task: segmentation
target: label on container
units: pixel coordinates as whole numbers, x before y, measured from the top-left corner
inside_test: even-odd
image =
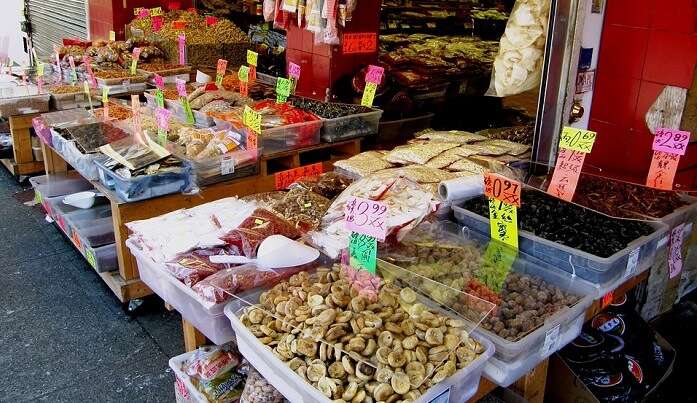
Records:
[[[683,268],[682,254],[683,232],[684,224],[680,224],[671,231],[670,237],[669,254],[668,258],[669,268],[669,278],[671,279],[679,275]]]
[[[658,189],[667,190],[672,190],[675,176],[680,158],[680,154],[668,153],[661,151],[654,151],[646,182],[646,186]]]
[[[137,66],[141,52],[141,48],[137,47],[134,47],[132,53],[132,60],[130,68],[130,71],[131,75],[136,75],[137,70]]]
[[[232,155],[225,155],[221,156],[221,175],[228,175],[234,173],[235,163],[235,161]]]
[[[659,128],[655,130],[655,135],[652,147],[653,151],[659,151],[667,153],[671,153],[681,155],[685,154],[690,138],[690,132],[686,131],[674,130],[666,128]]]
[[[377,84],[373,83],[366,83],[361,102],[361,105],[369,107],[372,107],[373,103],[376,93],[377,88]]]
[[[388,213],[388,208],[385,203],[354,196],[349,199],[345,205],[345,223],[348,230],[358,233],[371,236],[384,242],[387,232],[386,225],[386,221]]]
[[[274,174],[275,184],[275,190],[283,190],[288,188],[294,182],[303,177],[319,175],[323,173],[323,163],[319,162],[314,164],[304,166],[279,172]]]
[[[349,262],[350,266],[358,270],[366,270],[372,274],[376,274],[377,248],[377,239],[374,237],[356,232],[352,232],[349,241]]]
[[[518,234],[517,211],[516,206],[489,197],[490,226],[491,238],[497,240],[518,249]]]
[[[550,329],[546,331],[545,336],[544,342],[541,348],[540,353],[543,358],[545,358],[554,351],[558,343],[560,334],[560,325],[558,324]]]
[[[85,251],[85,255],[86,259],[91,266],[96,269],[97,268],[96,261],[93,250],[90,248],[86,248]]]
[[[115,31],[109,31],[109,41],[114,42],[116,39],[116,35]]]
[[[247,54],[246,58],[248,66],[255,66],[256,68],[258,61],[258,53],[251,50],[247,50]]]
[[[364,33],[344,33],[342,36],[342,54],[353,54],[372,53],[377,51],[377,34],[374,32],[368,32]]]
[[[186,65],[186,39],[185,34],[179,34],[178,37],[178,44],[179,64],[182,65]]]
[[[560,136],[559,147],[560,147],[585,153],[591,153],[597,134],[596,132],[570,127],[564,127]]]
[[[581,152],[564,148],[559,148],[556,164],[554,171],[547,193],[555,197],[568,201],[572,201],[575,192],[585,159],[586,153]]]
[[[215,82],[217,87],[221,88],[224,75],[227,67],[228,61],[224,59],[218,59],[217,63],[216,74],[216,80]]]
[[[285,103],[290,95],[292,88],[293,84],[291,80],[286,78],[279,77],[277,80],[276,87],[277,99],[276,103]]]
[[[631,277],[636,271],[638,265],[640,254],[640,248],[635,248],[630,254],[628,258],[627,265],[625,271],[624,277],[627,278]]]
[[[244,109],[243,120],[243,124],[257,134],[261,134],[261,127],[262,115],[258,112],[246,105]]]
[[[484,190],[486,196],[492,198],[520,207],[521,205],[521,191],[522,187],[519,182],[494,173],[486,173],[484,176]]]

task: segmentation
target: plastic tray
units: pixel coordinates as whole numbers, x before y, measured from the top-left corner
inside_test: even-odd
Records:
[[[200,160],[187,160],[192,164],[196,179],[197,185],[207,185],[239,178],[256,175],[260,172],[259,162],[260,150],[253,151],[239,150],[217,157]],[[223,175],[222,172],[223,159],[232,158],[236,160],[249,159],[249,161],[243,163],[239,166],[234,166],[234,171],[228,174]]]
[[[182,367],[185,362],[196,353],[196,351],[192,351],[170,358],[169,365],[177,378],[184,386],[188,395],[188,400],[185,396],[181,396],[189,402],[204,403],[209,403],[209,400],[195,387],[191,381],[191,377],[182,370]],[[176,389],[176,382],[175,387]]]
[[[331,119],[324,119],[324,123],[322,128],[321,135],[322,140],[329,142],[337,142],[352,138],[378,134],[379,122],[382,115],[382,110],[375,109],[371,112],[369,112]]]
[[[99,180],[99,173],[95,164],[94,161],[102,155],[98,153],[84,154],[76,146],[74,141],[68,140],[51,128],[52,136],[52,143],[55,150],[61,157],[87,180]]]
[[[186,161],[182,161],[182,168],[180,172],[168,172],[151,175],[143,175],[131,178],[125,178],[103,165],[103,160],[99,159],[94,162],[98,171],[99,180],[106,186],[115,191],[120,198],[127,202],[131,202],[153,198],[169,194],[187,191],[191,188],[191,181],[192,169],[190,163]]]
[[[29,182],[36,191],[40,192],[43,198],[49,198],[56,197],[93,189],[92,183],[79,176],[63,174],[49,175],[51,176],[44,175],[32,177],[29,178]]]
[[[282,126],[271,129],[262,130],[262,134],[259,137],[263,155],[268,155],[316,145],[320,143],[320,134],[323,121],[319,120]],[[236,127],[230,122],[216,118],[214,121],[217,126],[224,129],[241,130],[241,128]]]
[[[33,95],[27,95],[26,91],[26,87],[12,87],[8,93],[7,88],[0,89],[0,116],[5,117],[28,114],[47,112],[49,109],[50,94],[37,94],[35,90],[28,93]]]
[[[258,340],[241,322],[238,316],[245,307],[241,301],[231,301],[224,309],[225,314],[229,319],[237,337],[237,344],[240,352],[260,374],[290,401],[294,403],[301,403],[332,402],[328,398],[301,378],[284,363],[278,359],[270,349],[262,345]],[[437,397],[441,396],[448,398],[441,401],[460,402],[465,402],[476,393],[484,366],[494,353],[494,347],[492,343],[484,338],[476,337],[476,339],[486,347],[485,352],[468,366],[459,370],[455,374],[432,387],[414,403],[422,403],[430,402]],[[258,301],[261,290],[252,295],[248,295],[248,300]]]
[[[81,108],[86,108],[90,107],[89,99],[85,96],[84,92],[76,92],[78,93],[60,94],[51,94],[51,105],[52,109],[60,111]],[[98,107],[101,103],[99,98],[92,96],[91,102],[93,107]]]
[[[638,267],[651,265],[655,259],[658,240],[667,230],[667,226],[659,221],[646,223],[656,230],[652,233],[630,242],[628,246],[609,257],[604,258],[539,237],[525,230],[519,230],[519,247],[520,251],[549,263],[565,271],[576,275],[595,284],[601,285],[609,283],[622,276],[627,266],[629,256],[635,249],[639,249],[639,256]],[[461,224],[481,234],[488,234],[490,230],[489,219],[467,210],[459,206],[453,206],[455,217]]]
[[[229,321],[223,312],[226,303],[212,304],[204,302],[191,288],[180,282],[166,271],[162,264],[156,263],[148,257],[136,246],[129,239],[125,243],[137,261],[140,278],[153,292],[176,309],[184,319],[188,321],[214,343],[220,345],[235,339],[235,335]]]
[[[186,123],[186,114],[182,105],[179,100],[175,101],[169,100],[165,100],[165,105],[167,109],[171,110],[174,116],[179,120]],[[192,110],[194,117],[195,125],[199,127],[210,127],[215,124],[213,118],[204,113],[197,110]]]

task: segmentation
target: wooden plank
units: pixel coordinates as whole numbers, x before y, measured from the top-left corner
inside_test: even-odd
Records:
[[[18,175],[27,175],[40,173],[44,172],[44,163],[40,161],[33,161],[26,163],[18,164],[17,169]]]
[[[54,149],[43,142],[41,142],[41,146],[44,163],[44,170],[47,175],[51,174],[62,173],[66,173],[68,169],[68,165],[64,159],[53,150]]]
[[[6,159],[0,159],[0,163],[13,175],[15,176],[19,175],[18,167],[17,166],[12,159],[4,158]]]
[[[188,352],[192,351],[201,346],[206,344],[206,337],[201,333],[190,323],[182,318],[183,333],[184,335],[185,351]]]
[[[514,383],[511,388],[523,397],[528,403],[543,403],[544,399],[544,394],[546,383],[549,360],[545,358],[538,366]]]
[[[20,116],[12,116],[9,118],[10,128],[13,144],[14,161],[19,165],[32,162],[34,161],[32,150],[30,131],[29,129],[32,127],[31,120],[35,115],[22,115]]]

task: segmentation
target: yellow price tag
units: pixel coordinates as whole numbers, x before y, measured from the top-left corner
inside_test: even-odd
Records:
[[[366,83],[361,103],[361,105],[369,107],[371,107],[373,104],[377,88],[377,84],[376,83],[368,82],[370,83]]]
[[[104,86],[102,89],[102,103],[106,104],[108,101],[109,88],[108,86]]]
[[[39,76],[43,76],[44,74],[45,66],[43,62],[39,62],[37,66],[37,75]]]
[[[240,81],[244,82],[248,82],[249,78],[249,67],[247,66],[240,66],[239,70],[238,71],[238,77]]]
[[[243,118],[243,124],[249,128],[257,134],[261,134],[261,125],[262,117],[261,113],[255,111],[251,108],[249,106],[245,106]]]
[[[515,206],[489,197],[490,227],[491,235],[492,239],[497,240],[518,249],[518,232],[517,209]]]
[[[84,82],[83,80],[83,89],[85,93],[85,94],[90,95],[90,90],[89,85],[86,79]]]
[[[144,10],[144,7],[135,7],[134,9],[133,7],[133,12],[134,16],[139,16],[142,10]]]
[[[251,50],[248,50],[247,53],[247,64],[251,65],[252,66],[257,66],[258,57],[258,53]]]
[[[43,199],[42,195],[39,191],[35,190],[35,197],[34,199],[37,204],[38,204],[42,203]]]
[[[560,136],[559,147],[565,148],[585,153],[590,153],[597,135],[597,133],[592,131],[574,128],[572,127],[564,127]]]
[[[150,9],[150,16],[162,16],[163,14],[163,12],[162,7],[155,7]]]
[[[96,260],[93,252],[92,249],[88,248],[86,248],[85,251],[85,255],[86,259],[92,267],[96,269]]]
[[[110,31],[109,34],[109,41],[113,41],[112,42],[116,40],[116,36],[115,31]]]

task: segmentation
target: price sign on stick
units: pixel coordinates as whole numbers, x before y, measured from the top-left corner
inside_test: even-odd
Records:
[[[150,9],[150,16],[162,16],[163,14],[163,12],[162,7],[155,7]]]
[[[178,37],[179,64],[181,65],[185,65],[186,63],[186,38],[185,34],[179,34]]]
[[[360,270],[366,270],[372,274],[376,274],[377,246],[377,239],[371,236],[355,232],[352,232],[349,241],[349,263],[351,267]]]
[[[361,105],[371,107],[373,104],[377,89],[378,86],[382,80],[382,76],[384,73],[384,68],[378,66],[370,65],[366,74],[366,83],[361,101]]]
[[[157,74],[156,74],[154,78],[154,82],[157,88],[155,92],[156,105],[161,108],[164,108],[164,92],[163,94],[164,86],[164,82],[163,77]],[[185,92],[185,87],[184,90]]]
[[[44,70],[45,66],[43,62],[38,62],[37,69],[37,80],[38,92],[39,94],[43,93],[43,80]]]
[[[315,176],[319,175],[323,173],[323,164],[321,162],[313,164],[279,172],[274,175],[275,183],[275,190],[283,190],[288,188],[293,183],[302,177]]]
[[[488,173],[484,175],[484,183],[485,195],[488,197],[500,200],[509,204],[515,205],[517,207],[521,207],[521,186],[519,182],[515,181],[494,173]]]
[[[661,151],[654,151],[646,182],[646,186],[658,189],[668,190],[672,190],[674,180],[677,170],[680,158],[680,154],[669,153]]]
[[[248,65],[256,67],[258,62],[258,53],[251,50],[247,50],[247,55],[246,59]]]
[[[73,56],[69,56],[69,63],[71,70],[70,77],[73,84],[76,82],[77,82],[77,72],[75,64],[74,57]]]
[[[187,123],[191,124],[195,124],[195,119],[189,101],[187,97],[186,85],[185,81],[180,79],[176,79],[176,85],[181,104],[184,109],[185,114]]]
[[[135,134],[135,138],[142,144],[146,144],[145,140],[143,136],[140,115],[140,102],[139,95],[131,95],[131,107],[133,115],[132,118],[133,129]]]
[[[280,77],[277,80],[276,88],[277,98],[277,103],[285,103],[290,95],[293,85],[292,80]]]
[[[351,197],[346,204],[344,213],[345,217],[346,228],[354,232],[371,236],[384,242],[387,232],[386,223],[388,212],[388,208],[386,204],[378,201],[357,197]]]
[[[97,88],[97,82],[91,66],[91,60],[89,57],[85,56],[83,59],[90,83],[90,84],[93,88]]]
[[[591,131],[569,127],[564,127],[561,134],[560,139],[559,147],[565,148],[585,153],[590,153],[598,133]]]
[[[132,55],[132,60],[130,68],[130,71],[131,75],[136,75],[137,69],[137,65],[141,52],[141,48],[137,47],[136,46],[133,50]]]
[[[163,146],[167,143],[167,135],[169,128],[169,120],[172,112],[168,110],[161,107],[158,107],[155,111],[156,122],[158,127],[158,143]]]
[[[557,157],[556,166],[550,184],[547,191],[549,194],[561,199],[568,201],[572,200],[576,189],[586,154],[581,152],[564,148],[560,148]]]
[[[240,92],[241,95],[247,97],[249,93],[249,88],[248,84],[249,80],[249,67],[245,66],[240,66],[238,73]]]
[[[216,74],[216,85],[218,88],[222,88],[222,83],[225,72],[227,67],[228,61],[223,59],[218,59],[217,63]]]
[[[653,150],[668,153],[677,154],[681,156],[685,154],[690,138],[690,132],[686,131],[674,130],[663,128],[658,128],[656,131],[653,144]]]
[[[102,95],[101,99],[103,106],[103,111],[104,121],[108,120],[109,116],[109,99],[108,101],[109,87],[105,85],[102,89]]]
[[[88,82],[87,80],[83,81],[83,90],[86,95],[87,96],[90,109],[90,110],[93,114],[93,108],[90,89]]]
[[[115,31],[110,31],[109,34],[109,41],[114,42],[116,39],[116,35]]]
[[[342,36],[342,54],[353,54],[372,53],[377,51],[377,34],[373,32],[371,33],[344,33]]]
[[[491,235],[492,239],[497,240],[518,249],[518,237],[517,210],[516,206],[506,203],[502,201],[490,198],[489,200],[490,226]]]
[[[262,115],[258,112],[246,105],[244,109],[243,120],[243,124],[257,134],[261,134],[261,125]]]
[[[155,16],[151,17],[151,23],[153,32],[160,32],[164,24],[164,20],[162,16]]]
[[[288,71],[288,76],[293,79],[297,82],[299,79],[301,71],[301,67],[297,64],[292,62],[289,62]]]

